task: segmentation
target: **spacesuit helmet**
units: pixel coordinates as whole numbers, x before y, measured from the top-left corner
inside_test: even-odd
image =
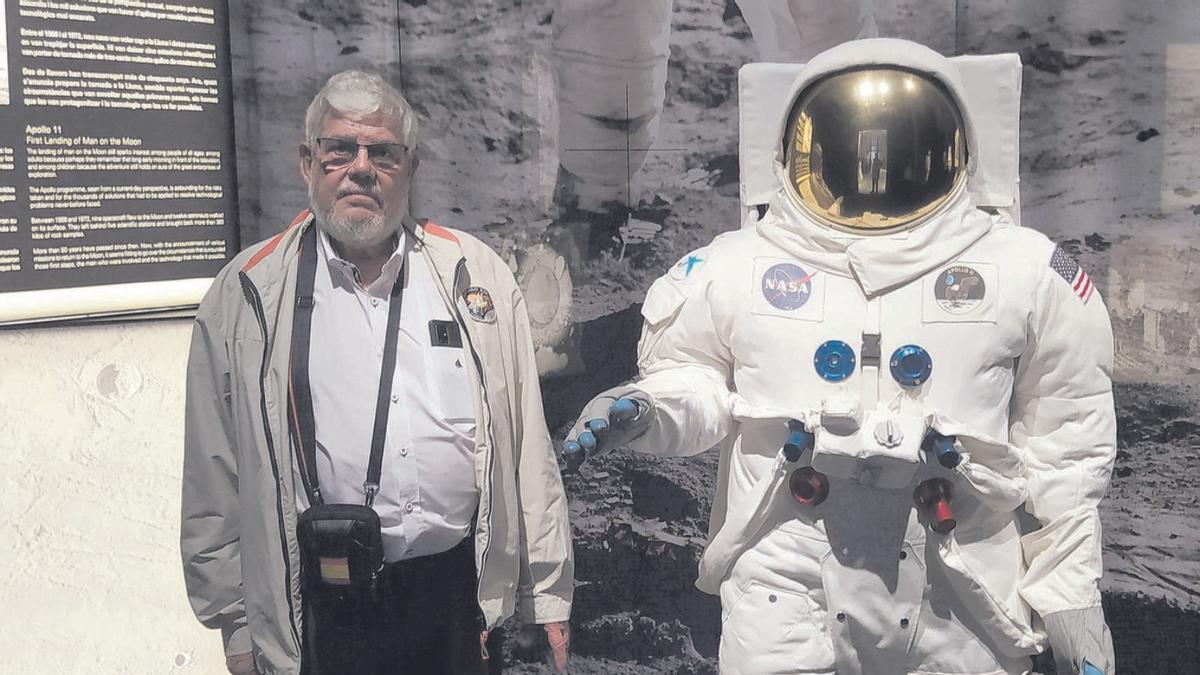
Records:
[[[927,74],[898,67],[871,66],[838,71],[814,81],[800,91],[790,112],[784,138],[783,155],[787,190],[799,206],[818,223],[856,234],[882,234],[914,227],[956,194],[967,178],[968,154],[964,117],[948,87]]]

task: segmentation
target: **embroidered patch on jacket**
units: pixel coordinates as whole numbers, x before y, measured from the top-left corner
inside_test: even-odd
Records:
[[[495,307],[490,293],[483,287],[474,287],[467,288],[463,295],[467,310],[474,319],[481,321],[490,321],[494,316]]]
[[[939,276],[933,288],[935,300],[942,309],[953,314],[964,314],[972,311],[981,304],[987,293],[987,287],[983,277],[978,271],[971,267],[963,265],[955,265],[944,270]]]
[[[817,272],[808,273],[798,265],[791,263],[780,263],[772,266],[764,273],[761,282],[761,290],[766,300],[775,308],[786,311],[798,310],[805,305],[812,295],[812,278]]]
[[[1071,285],[1074,293],[1085,305],[1089,301],[1095,289],[1092,281],[1089,276],[1075,260],[1060,247],[1056,247],[1051,257],[1049,264],[1054,271]]]

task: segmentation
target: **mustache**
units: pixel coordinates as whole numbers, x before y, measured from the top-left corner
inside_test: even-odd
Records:
[[[382,200],[378,190],[372,189],[365,189],[359,186],[347,186],[339,189],[336,195],[337,200],[348,196],[359,195],[366,196],[371,198],[378,203],[382,205]]]

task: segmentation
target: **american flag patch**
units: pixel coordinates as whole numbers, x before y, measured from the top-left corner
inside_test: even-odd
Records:
[[[1089,276],[1074,259],[1061,248],[1056,247],[1050,260],[1050,267],[1072,286],[1073,292],[1086,304],[1090,299],[1095,290],[1094,285]]]

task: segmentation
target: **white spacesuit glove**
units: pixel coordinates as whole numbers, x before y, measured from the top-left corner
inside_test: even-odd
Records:
[[[584,408],[563,444],[563,451],[568,471],[576,471],[589,457],[617,448],[624,447],[646,432],[654,417],[654,402],[647,393],[630,386],[623,386],[611,389],[593,398]]]
[[[1101,606],[1083,609],[1061,611],[1047,614],[1043,619],[1055,658],[1057,672],[1072,675],[1112,675],[1116,672],[1112,640]]]

